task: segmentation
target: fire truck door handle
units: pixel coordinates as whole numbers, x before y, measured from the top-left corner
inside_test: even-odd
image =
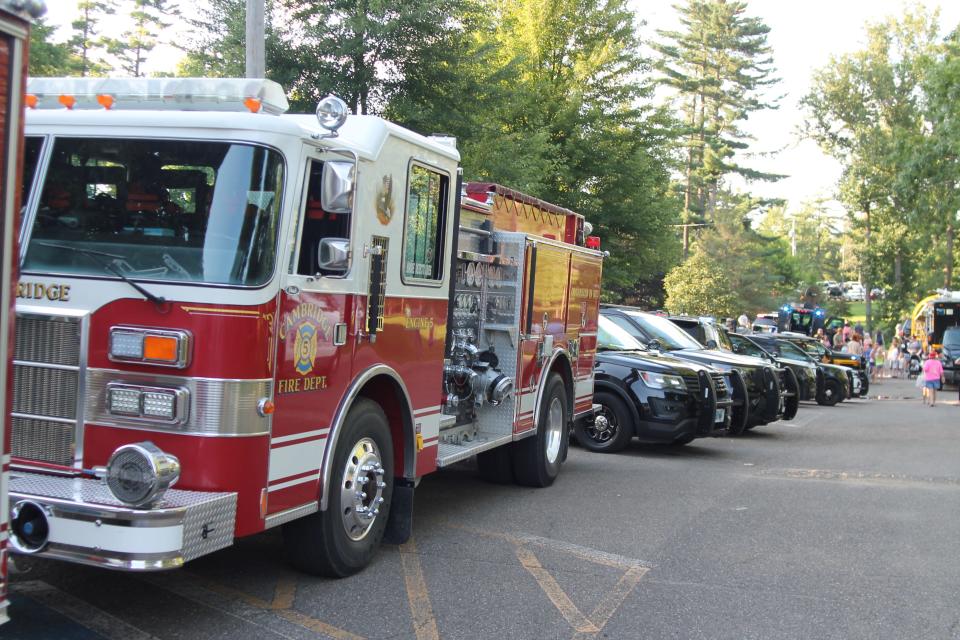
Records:
[[[333,346],[341,346],[347,343],[347,323],[336,323],[333,332]]]

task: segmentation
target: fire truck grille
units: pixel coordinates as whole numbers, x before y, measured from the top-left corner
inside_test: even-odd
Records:
[[[16,317],[13,411],[11,434],[12,456],[30,461],[68,466],[73,465],[76,441],[80,376],[81,322],[76,318],[23,314]]]
[[[75,426],[73,423],[65,423],[18,417],[12,417],[12,450],[14,456],[21,458],[68,466],[72,465],[74,454],[73,450]]]
[[[70,366],[80,366],[80,323],[73,319],[25,315],[18,315],[16,322],[15,360]]]
[[[77,371],[36,367],[18,363],[14,372],[14,383],[15,387],[13,411],[16,413],[72,419],[76,418],[78,377]]]

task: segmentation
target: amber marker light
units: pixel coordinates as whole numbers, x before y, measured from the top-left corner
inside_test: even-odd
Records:
[[[28,108],[33,109],[37,109],[38,100],[37,96],[33,94],[25,94],[25,103]]]
[[[107,94],[98,94],[96,99],[99,104],[107,110],[111,109],[115,102],[114,96]]]
[[[166,336],[146,335],[143,341],[143,354],[144,360],[159,362],[177,362],[179,358],[179,341],[176,337]]]
[[[75,96],[63,94],[65,95],[60,95],[58,99],[59,103],[68,109],[72,109],[76,104],[76,100]]]
[[[273,401],[269,399],[265,398],[259,401],[257,408],[258,413],[263,417],[268,416],[274,413],[275,409],[275,405]]]
[[[252,97],[244,98],[243,105],[252,113],[258,113],[261,108],[261,104],[262,104],[260,100]]]

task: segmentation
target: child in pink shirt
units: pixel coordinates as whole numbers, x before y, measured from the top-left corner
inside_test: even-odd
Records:
[[[928,396],[930,407],[935,406],[936,398],[936,392],[944,381],[944,370],[936,349],[931,349],[928,354],[927,358],[923,364],[924,388],[924,403],[926,404]]]

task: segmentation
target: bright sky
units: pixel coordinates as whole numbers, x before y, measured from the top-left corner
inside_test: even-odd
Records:
[[[800,98],[807,92],[812,72],[829,62],[830,56],[857,50],[864,42],[863,24],[868,21],[878,21],[889,15],[900,15],[906,9],[920,4],[895,0],[752,0],[749,4],[749,14],[762,18],[771,29],[769,38],[778,75],[783,80],[774,90],[785,95],[778,110],[754,114],[744,128],[756,137],[754,151],[765,155],[748,160],[747,164],[762,171],[785,174],[790,177],[773,184],[759,182],[750,186],[750,191],[760,196],[788,198],[790,209],[796,209],[805,201],[832,197],[840,172],[839,165],[820,151],[814,142],[800,138],[804,116],[798,105]],[[675,29],[678,25],[676,13],[671,6],[683,0],[632,0],[639,18],[648,23],[640,30],[644,39],[656,38],[655,29]],[[47,0],[49,22],[66,26],[77,13],[75,0]],[[925,6],[939,8],[941,24],[945,32],[960,24],[960,2],[947,0],[931,0]],[[166,48],[151,57],[150,70],[169,69],[182,54],[176,49]],[[186,26],[175,25],[171,30],[180,40]]]

